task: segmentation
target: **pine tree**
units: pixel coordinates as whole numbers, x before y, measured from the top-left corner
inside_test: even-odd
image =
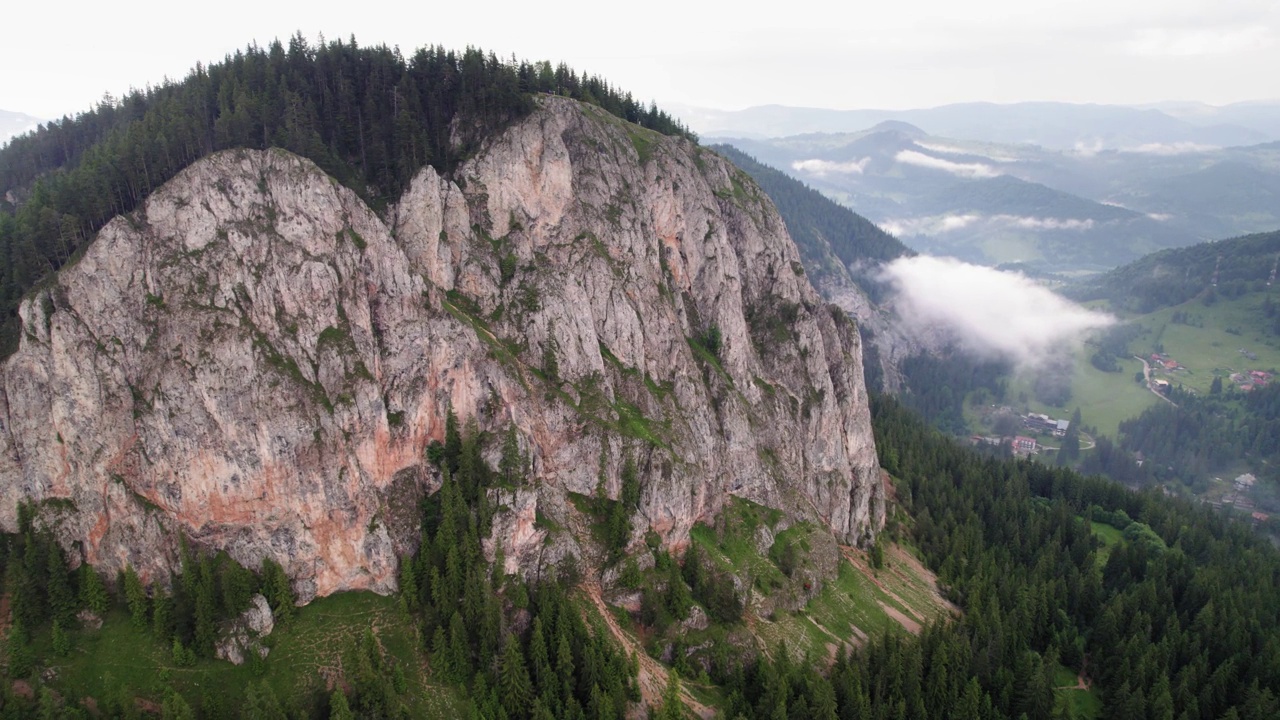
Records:
[[[535,617],[530,634],[528,653],[530,663],[532,680],[539,694],[543,694],[554,685],[555,677],[551,665],[543,631],[542,617]]]
[[[123,578],[124,592],[132,623],[135,630],[141,631],[146,629],[149,621],[148,614],[148,600],[146,591],[140,579],[131,566],[126,566],[123,572]]]
[[[472,674],[471,654],[471,643],[461,614],[455,610],[451,617],[449,627],[449,639],[447,664],[450,668],[454,678],[461,680],[467,678]]]
[[[16,619],[10,630],[7,643],[8,659],[8,676],[17,679],[26,678],[34,669],[36,657],[30,641],[30,636],[24,623],[20,619]]]
[[[152,619],[152,630],[158,640],[167,641],[172,636],[174,621],[174,602],[172,597],[158,590],[153,600]]]
[[[543,343],[542,362],[542,371],[553,386],[558,386],[560,382],[559,368],[557,355],[558,351],[558,344],[554,336],[554,323],[550,323],[547,332],[547,336]]]
[[[287,716],[272,688],[265,680],[258,683],[251,683],[246,691],[246,696],[241,715],[246,720],[287,720]]]
[[[517,639],[511,635],[507,640],[499,668],[499,694],[502,708],[506,711],[508,717],[513,720],[526,717],[534,697],[524,658]]]
[[[71,584],[61,548],[56,542],[50,542],[47,557],[47,593],[51,616],[68,625],[74,617],[77,605],[75,592]]]
[[[286,623],[291,619],[296,611],[294,596],[289,579],[283,568],[271,558],[264,558],[262,564],[262,593],[267,599],[272,611],[276,622]]]
[[[450,644],[447,638],[445,629],[441,626],[437,626],[433,634],[430,659],[432,670],[443,678],[450,679],[458,677],[459,673],[451,664]]]
[[[513,423],[508,429],[505,435],[499,462],[499,475],[502,485],[513,488],[520,484],[523,465],[523,461],[520,452],[515,426]]]
[[[400,557],[400,597],[406,608],[410,611],[416,611],[419,602],[420,592],[418,585],[415,564],[412,556],[406,555]]]
[[[337,687],[331,695],[330,700],[330,707],[329,720],[355,720],[355,715],[350,707],[346,696],[341,687]]]
[[[445,427],[444,464],[452,473],[457,471],[462,453],[462,438],[458,418],[451,404],[450,404],[447,411]]]
[[[171,689],[166,694],[161,709],[161,716],[162,720],[195,720],[196,716],[193,709],[180,694]]]
[[[83,607],[99,617],[104,616],[110,605],[110,600],[105,587],[99,575],[88,563],[83,563],[80,567],[80,600]]]
[[[63,621],[59,618],[55,618],[52,625],[52,645],[55,655],[60,657],[64,657],[69,653],[71,646],[71,641],[69,636],[63,626]]]

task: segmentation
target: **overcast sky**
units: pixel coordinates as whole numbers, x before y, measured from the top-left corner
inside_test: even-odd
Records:
[[[406,52],[429,43],[460,49],[470,43],[506,56],[562,61],[605,77],[640,98],[726,109],[771,103],[845,109],[926,107],[955,102],[1044,100],[1135,104],[1167,100],[1197,100],[1215,104],[1280,97],[1280,0],[902,0],[872,3],[790,0],[761,7],[751,3],[702,3],[668,0],[618,4],[579,1],[385,2],[381,0],[293,3],[294,9],[278,8],[266,0],[201,3],[14,0],[3,12],[4,40],[0,44],[0,108],[49,118],[89,108],[105,92],[116,94],[170,77],[181,79],[196,61],[215,61],[255,39],[261,44],[301,31],[307,38],[355,36],[360,43],[398,45]]]

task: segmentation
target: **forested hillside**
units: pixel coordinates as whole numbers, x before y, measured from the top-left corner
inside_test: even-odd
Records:
[[[1229,479],[1248,469],[1262,482],[1252,492],[1261,509],[1271,512],[1280,511],[1280,469],[1280,384],[1272,384],[1247,392],[1221,392],[1200,396],[1173,387],[1168,393],[1174,402],[1154,405],[1137,417],[1121,422],[1119,439],[1115,446],[1105,438],[1099,438],[1099,451],[1085,458],[1085,468],[1091,471],[1106,473],[1117,480],[1136,487],[1157,483],[1168,483],[1201,494],[1209,488],[1211,475],[1223,474]],[[1146,461],[1140,465],[1134,462],[1133,457],[1142,457]]]
[[[1078,300],[1107,299],[1118,310],[1142,313],[1180,304],[1203,294],[1221,295],[1230,298],[1274,284],[1277,265],[1280,260],[1280,231],[1206,243],[1154,253],[1066,291]]]
[[[252,46],[216,64],[199,67],[184,80],[132,93],[118,100],[107,98],[91,111],[47,124],[0,151],[0,354],[5,357],[17,346],[17,303],[31,287],[72,260],[107,220],[134,210],[149,193],[197,159],[222,148],[279,146],[311,159],[378,209],[398,197],[412,176],[427,163],[446,173],[492,131],[532,111],[535,93],[557,93],[599,105],[615,115],[663,133],[690,135],[679,123],[652,105],[646,107],[598,77],[577,74],[567,66],[503,60],[474,48],[461,53],[426,47],[407,57],[385,46],[361,47],[353,39],[312,46],[297,35],[286,46],[277,41],[265,48]]]
[[[890,397],[874,401],[875,430],[886,468],[895,476],[901,510],[892,531],[917,547],[961,612],[912,634],[878,633],[856,650],[837,652],[832,665],[793,653],[784,646],[756,649],[741,644],[778,619],[744,617],[738,592],[703,551],[679,561],[663,552],[650,570],[638,571],[634,556],[622,562],[622,581],[643,595],[640,612],[613,611],[642,637],[662,637],[700,606],[711,620],[706,646],[686,649],[678,640],[669,661],[697,691],[691,695],[673,681],[653,717],[684,718],[681,700],[722,711],[726,717],[838,719],[1101,717],[1119,719],[1230,718],[1264,720],[1280,713],[1280,553],[1250,529],[1200,505],[1038,464],[983,457],[936,432]],[[69,573],[47,535],[32,526],[0,543],[6,591],[12,594],[16,624],[8,641],[10,675],[36,677],[43,666],[63,669],[31,699],[0,688],[0,713],[21,718],[45,705],[70,716],[88,716],[73,698],[96,695],[99,709],[127,714],[133,693],[164,699],[166,717],[283,717],[286,710],[319,717],[392,716],[422,712],[424,696],[457,703],[434,715],[524,718],[617,718],[637,696],[635,657],[627,659],[566,589],[593,570],[565,564],[557,578],[527,584],[484,561],[482,542],[496,505],[522,484],[522,460],[511,441],[464,432],[451,420],[448,438],[429,453],[445,474],[445,487],[422,507],[422,550],[401,562],[401,621],[417,639],[391,653],[369,630],[343,653],[347,683],[328,690],[275,664],[274,654],[251,668],[258,679],[208,692],[233,678],[229,666],[206,660],[210,619],[225,617],[257,589],[269,594],[285,626],[278,644],[283,653],[307,620],[289,620],[287,591],[270,571],[260,580],[223,558],[192,556],[170,593],[147,595],[127,575],[115,600],[90,571]],[[128,687],[112,685],[79,648],[102,654],[91,630],[75,630],[67,618],[82,607],[106,614],[116,633],[151,658],[172,646],[172,667]],[[625,488],[619,501],[583,498],[603,520],[592,530],[614,550],[635,491]],[[496,471],[485,463],[486,446],[502,458]]]

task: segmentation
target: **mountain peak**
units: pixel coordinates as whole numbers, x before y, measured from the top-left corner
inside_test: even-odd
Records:
[[[870,425],[857,327],[821,302],[773,205],[744,172],[685,138],[663,136],[566,97],[539,96],[530,115],[494,133],[446,176],[429,166],[414,175],[403,195],[381,214],[311,161],[282,150],[224,150],[201,159],[159,188],[134,211],[109,222],[79,260],[21,305],[21,346],[0,371],[0,525],[12,532],[20,499],[67,510],[58,520],[64,546],[80,545],[87,562],[112,571],[130,565],[147,579],[169,577],[180,535],[254,568],[268,557],[287,569],[302,599],[349,589],[394,590],[396,561],[416,544],[418,500],[443,482],[424,450],[446,439],[452,417],[492,437],[513,436],[530,467],[530,483],[516,487],[487,544],[501,549],[509,571],[530,574],[567,556],[591,558],[590,542],[562,530],[577,523],[572,496],[617,496],[624,462],[638,464],[643,527],[626,540],[637,544],[650,529],[669,547],[683,547],[695,522],[715,515],[736,495],[826,525],[844,543],[867,542],[882,525],[885,505]]]
[[[906,136],[912,139],[916,139],[928,137],[928,133],[919,127],[904,121],[894,120],[886,120],[878,123],[866,131],[869,134],[885,132],[895,132]]]

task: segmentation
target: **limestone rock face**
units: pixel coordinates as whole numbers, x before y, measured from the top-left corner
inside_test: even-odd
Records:
[[[858,330],[844,313],[824,304],[804,276],[796,250],[771,204],[749,178],[717,155],[683,140],[659,136],[567,99],[543,98],[535,113],[488,141],[448,179],[424,168],[400,201],[380,216],[308,161],[281,151],[228,151],[200,160],[153,194],[136,213],[110,221],[80,260],[22,305],[22,347],[0,368],[0,527],[14,530],[18,501],[35,501],[41,521],[84,560],[110,571],[131,564],[146,579],[165,579],[177,565],[178,534],[254,568],[269,556],[288,570],[301,601],[346,589],[394,590],[398,556],[415,549],[417,502],[441,481],[424,456],[429,443],[442,440],[448,408],[494,438],[485,449],[496,465],[502,434],[513,425],[529,467],[529,484],[507,495],[488,548],[502,551],[509,569],[530,573],[570,555],[591,560],[569,493],[618,495],[623,462],[635,461],[643,487],[633,543],[652,529],[666,546],[682,547],[693,524],[715,515],[731,493],[827,524],[843,542],[864,542],[883,524],[884,504],[862,375]]]

